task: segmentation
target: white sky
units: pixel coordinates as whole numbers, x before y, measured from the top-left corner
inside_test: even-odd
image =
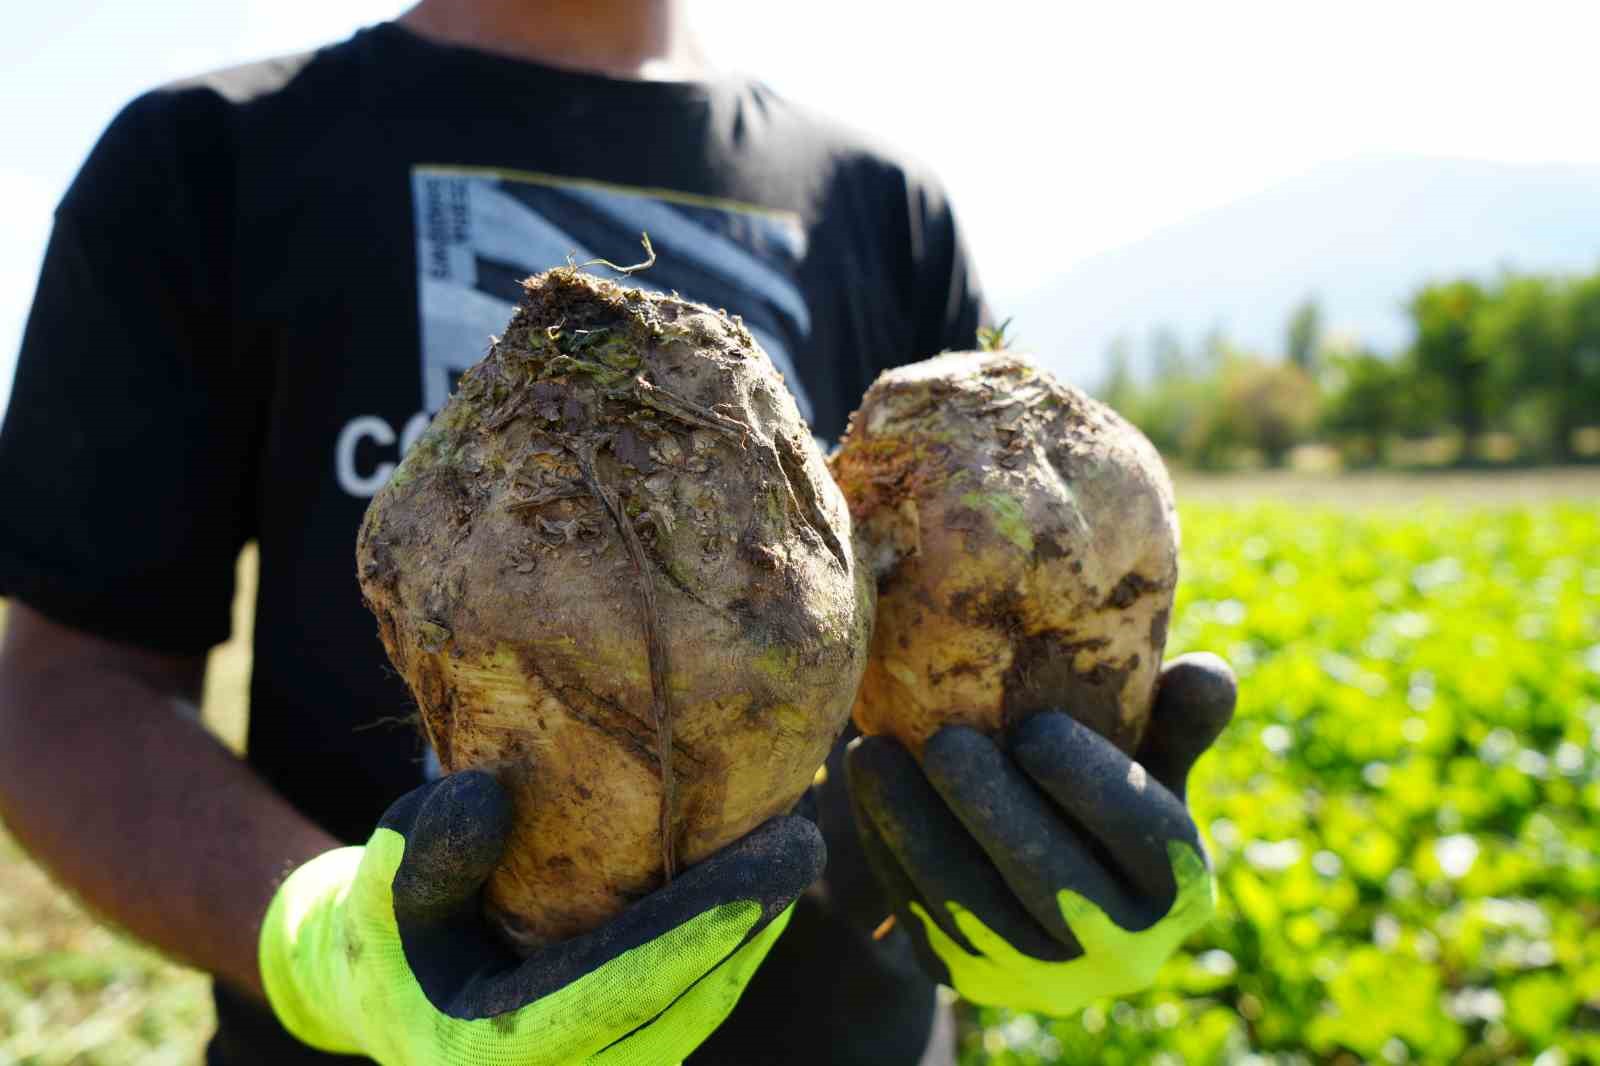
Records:
[[[925,159],[950,187],[996,311],[1002,316],[1046,275],[1199,211],[1241,197],[1326,160],[1373,152],[1442,155],[1515,162],[1600,160],[1593,44],[1600,39],[1600,5],[1587,0],[1500,2],[1414,0],[1098,2],[1047,0],[811,0],[778,4],[750,0],[692,0],[692,11],[714,60],[761,75],[781,91],[874,132]],[[139,90],[185,74],[331,40],[402,9],[390,0],[217,0],[48,0],[9,11],[0,45],[0,315],[0,390],[8,382],[53,205],[105,122]]]

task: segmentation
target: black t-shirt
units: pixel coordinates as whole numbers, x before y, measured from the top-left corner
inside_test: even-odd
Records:
[[[301,810],[344,841],[362,842],[389,802],[422,781],[425,761],[404,687],[388,666],[353,577],[354,536],[369,497],[511,312],[519,278],[574,258],[635,262],[646,230],[660,261],[630,280],[738,312],[786,376],[819,437],[833,438],[878,370],[975,342],[980,297],[940,188],[917,170],[745,80],[676,84],[617,81],[430,43],[390,23],[314,53],[255,64],[168,87],[137,99],[111,124],[59,206],[0,441],[0,589],[59,621],[111,639],[169,652],[198,653],[227,638],[235,554],[251,538],[261,548],[249,733],[250,764]],[[836,772],[822,804],[831,865],[733,1015],[694,1062],[916,1062],[933,1015],[933,993],[896,936],[877,944],[866,935],[884,911],[863,868]],[[220,989],[216,1063],[317,1061],[242,1001]]]

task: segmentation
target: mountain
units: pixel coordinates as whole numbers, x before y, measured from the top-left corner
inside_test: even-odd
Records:
[[[1411,157],[1364,157],[1324,165],[1259,193],[1194,217],[1127,246],[1096,255],[1043,284],[1014,308],[996,308],[999,316],[1013,315],[1012,336],[1064,378],[1091,389],[1104,380],[1109,346],[1122,335],[1138,358],[1155,329],[1170,326],[1189,349],[1215,327],[1246,348],[1273,354],[1281,352],[1287,318],[1307,295],[1320,300],[1326,331],[1356,337],[1382,351],[1397,351],[1411,339],[1403,306],[1416,287],[1431,279],[1470,275],[1490,278],[1501,266],[1523,271],[1590,271],[1600,268],[1600,165],[1521,165]]]

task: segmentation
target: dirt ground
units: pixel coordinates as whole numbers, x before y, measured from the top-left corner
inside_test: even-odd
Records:
[[[1557,500],[1589,501],[1600,505],[1600,466],[1567,467],[1482,471],[1311,473],[1295,471],[1269,471],[1217,474],[1177,472],[1174,477],[1178,500],[1211,503],[1259,503],[1272,501],[1296,504],[1359,507],[1410,506],[1414,505],[1513,506]]]

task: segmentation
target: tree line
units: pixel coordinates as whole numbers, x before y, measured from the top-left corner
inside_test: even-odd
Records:
[[[1284,331],[1280,354],[1245,351],[1217,332],[1189,351],[1170,330],[1157,331],[1150,343],[1147,374],[1136,374],[1127,342],[1114,343],[1100,396],[1141,428],[1164,454],[1200,468],[1220,468],[1249,463],[1284,465],[1298,445],[1318,443],[1336,448],[1345,465],[1382,465],[1416,453],[1420,441],[1445,445],[1430,452],[1462,465],[1504,460],[1569,462],[1596,457],[1600,446],[1600,274],[1573,276],[1505,272],[1490,282],[1461,278],[1424,285],[1405,304],[1413,338],[1405,349],[1388,355],[1326,334],[1319,304],[1309,299],[1294,311]]]

